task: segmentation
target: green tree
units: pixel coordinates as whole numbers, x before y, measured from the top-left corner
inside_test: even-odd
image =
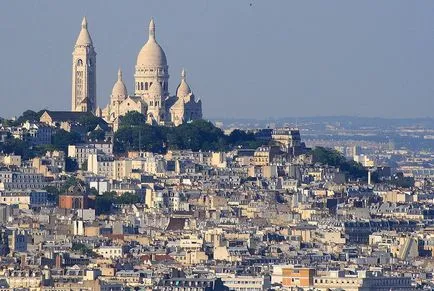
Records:
[[[102,129],[98,129],[96,130],[90,131],[88,135],[87,136],[89,140],[94,141],[104,141],[105,137],[105,133]]]
[[[69,176],[65,181],[61,187],[60,187],[59,191],[62,195],[62,193],[66,193],[71,186],[75,186],[82,185],[82,187],[84,183],[80,180],[73,176]]]
[[[69,157],[66,157],[65,160],[65,171],[68,172],[74,172],[78,170],[78,164],[76,160]]]
[[[222,130],[216,127],[210,122],[202,120],[197,120],[190,123],[183,124],[175,128],[178,133],[183,139],[183,147],[195,151],[202,150],[206,151],[213,150],[224,150],[226,146],[225,141],[225,136]]]
[[[22,115],[14,122],[18,125],[19,125],[27,121],[32,122],[39,122],[40,118],[45,111],[46,110],[41,110],[37,112],[36,112],[32,110],[27,110],[22,113]]]
[[[58,188],[54,186],[47,186],[43,189],[48,192],[48,197],[49,201],[54,202],[55,202],[57,205],[60,192]]]
[[[414,187],[415,182],[414,177],[405,177],[403,173],[402,172],[398,172],[393,176],[391,181],[389,182],[393,185],[397,187],[404,188],[410,188]]]
[[[254,134],[245,132],[240,130],[235,131],[229,136],[225,135],[223,131],[215,126],[210,122],[202,120],[198,120],[175,127],[153,126],[144,123],[145,117],[141,114],[136,112],[127,114],[126,119],[115,135],[115,152],[120,153],[132,150],[142,150],[160,153],[164,153],[168,149],[190,149],[196,151],[200,150],[205,151],[210,151],[225,150],[240,146],[245,147],[256,148],[263,143],[255,138]]]
[[[128,192],[124,193],[115,199],[115,203],[118,204],[132,204],[141,203],[140,198],[137,194]]]
[[[28,142],[24,140],[18,139],[12,137],[8,137],[3,144],[0,145],[0,151],[7,154],[13,154],[20,155],[23,159],[27,159],[32,158],[35,156],[34,152],[31,150],[31,146]]]
[[[52,145],[55,149],[67,152],[68,145],[73,145],[77,144],[81,142],[81,137],[79,133],[75,132],[68,132],[62,129],[58,131],[52,136]]]
[[[146,124],[146,116],[136,111],[131,111],[124,115],[125,116],[120,117],[120,127],[128,127],[141,126],[145,124]]]
[[[86,255],[90,257],[94,257],[98,255],[90,248],[90,247],[85,244],[78,242],[73,242],[72,245],[72,250],[80,253],[84,255]]]
[[[161,127],[148,125],[149,124],[145,124],[135,127],[122,127],[116,132],[115,137],[115,152],[124,152],[132,150],[136,151],[140,149],[145,151],[149,151],[153,152],[162,153],[164,152],[164,146],[166,139]]]
[[[106,192],[101,195],[96,196],[95,205],[95,211],[97,215],[110,213],[111,209],[112,209],[112,205],[115,201],[116,197],[116,193],[114,192]]]
[[[338,168],[345,173],[348,178],[352,179],[356,179],[360,178],[364,179],[367,178],[367,171],[361,164],[351,160],[347,160],[342,154],[335,150],[322,147],[315,147],[311,153],[313,158],[313,162],[317,162],[326,165],[332,166]]]
[[[103,129],[107,128],[106,127],[106,123],[100,118],[90,113],[87,114],[82,116],[81,116],[78,121],[80,124],[86,128],[86,132],[90,132],[94,130],[98,125]]]

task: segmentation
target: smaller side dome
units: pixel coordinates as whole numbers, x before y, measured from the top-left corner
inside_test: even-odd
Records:
[[[176,93],[177,97],[182,98],[187,96],[192,93],[191,89],[187,83],[186,80],[186,73],[184,69],[183,69],[181,73],[181,81],[177,89]]]
[[[163,96],[163,92],[161,84],[158,82],[153,82],[149,89],[149,94],[152,96],[156,96],[158,97]]]
[[[120,68],[118,71],[118,79],[114,85],[112,90],[112,94],[111,96],[112,100],[116,100],[120,101],[126,99],[128,95],[127,90],[122,78],[122,72]]]

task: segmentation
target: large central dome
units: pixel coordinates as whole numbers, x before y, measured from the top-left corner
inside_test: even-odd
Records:
[[[148,40],[144,46],[143,46],[138,55],[136,65],[140,67],[162,67],[167,66],[167,61],[166,56],[163,50],[156,40],[155,35],[155,25],[153,19],[151,19],[149,27],[149,36]]]

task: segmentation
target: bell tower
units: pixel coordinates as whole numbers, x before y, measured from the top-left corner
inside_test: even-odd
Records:
[[[81,26],[81,30],[78,36],[72,55],[72,102],[71,111],[88,112],[95,113],[96,107],[96,54],[91,37],[89,33],[86,17],[84,17]]]

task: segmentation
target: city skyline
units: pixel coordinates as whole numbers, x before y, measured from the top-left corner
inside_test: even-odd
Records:
[[[0,32],[2,59],[0,73],[0,291],[61,291],[237,291],[340,290],[347,291],[434,290],[434,76],[434,2],[394,0],[265,1],[253,0],[200,1],[136,0],[125,1],[85,0],[64,1],[42,0],[38,1],[0,1]]]
[[[176,81],[183,66],[194,80],[192,88],[206,104],[203,109],[205,118],[232,118],[236,117],[264,119],[276,117],[352,115],[358,116],[409,117],[432,117],[434,68],[431,53],[434,46],[433,27],[428,21],[433,11],[434,5],[430,3],[408,5],[406,1],[393,1],[358,3],[345,3],[341,1],[312,4],[297,2],[280,2],[273,6],[255,1],[247,1],[215,3],[209,2],[194,3],[190,1],[165,5],[152,1],[145,3],[140,2],[116,3],[106,6],[103,1],[64,3],[60,5],[54,1],[44,1],[33,4],[2,2],[0,35],[5,42],[3,48],[6,56],[0,69],[0,77],[3,81],[1,101],[8,100],[8,105],[0,108],[0,117],[12,117],[27,109],[67,110],[70,104],[71,76],[71,55],[82,17],[86,15],[98,57],[97,82],[97,104],[102,107],[107,103],[120,66],[123,70],[125,82],[129,92],[134,92],[133,78],[135,57],[146,40],[148,21],[153,16],[159,25],[159,41],[169,57],[169,75]],[[173,82],[168,89],[171,94],[175,93],[177,83]],[[22,15],[19,20],[14,16],[19,10]],[[123,20],[119,13],[126,15]]]

